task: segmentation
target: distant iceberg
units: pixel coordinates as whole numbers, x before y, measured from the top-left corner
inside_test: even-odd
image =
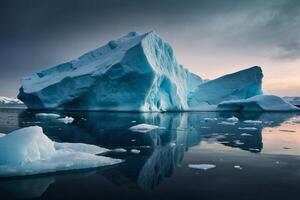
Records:
[[[111,111],[137,111],[141,112],[164,111],[216,111],[223,110],[227,101],[237,101],[241,100],[252,101],[252,96],[263,95],[262,86],[263,73],[261,68],[256,66],[217,78],[213,80],[205,81],[197,75],[190,72],[177,62],[171,46],[152,31],[141,35],[132,31],[125,36],[109,42],[105,45],[83,55],[77,59],[70,61],[36,73],[21,80],[22,85],[19,93],[18,98],[24,102],[29,109],[80,110]],[[286,106],[290,104],[282,100],[262,96],[263,101],[272,101],[268,104],[264,104],[264,108],[256,111],[275,111],[288,110],[292,111],[297,110],[292,106]],[[238,106],[226,106],[226,110],[234,109]],[[271,104],[276,102],[276,110]],[[260,101],[255,104],[261,104],[261,99]]]
[[[49,139],[43,132],[42,128],[37,126],[33,126],[14,131],[0,138],[0,177],[21,176],[70,170],[93,168],[120,163],[122,160],[101,156],[94,155],[101,153],[108,151],[108,150],[97,146],[79,143],[56,143]]]

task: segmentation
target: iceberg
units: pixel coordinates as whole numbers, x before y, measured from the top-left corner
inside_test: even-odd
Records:
[[[36,73],[21,80],[21,86],[18,98],[24,102],[30,109],[84,110],[135,111],[173,111],[186,110],[188,107],[187,101],[188,95],[192,93],[197,86],[202,83],[202,79],[196,75],[190,72],[177,62],[174,55],[172,47],[153,32],[149,32],[145,34],[139,34],[132,32],[127,35],[116,40],[111,41],[107,44],[101,47],[83,55],[77,59],[59,65]]]
[[[262,94],[262,80],[263,76],[261,68],[257,66],[253,67],[220,77],[216,79],[208,81],[204,83],[199,85],[194,91],[190,93],[188,102],[189,106],[189,110],[219,110],[216,105],[224,101],[229,100],[233,100],[246,99],[258,95]]]
[[[235,100],[224,101],[218,104],[218,107],[224,109],[239,111],[299,111],[299,108],[289,103],[281,98],[277,96],[271,95],[258,95],[247,99]]]
[[[18,97],[29,109],[70,110],[115,111],[159,112],[170,111],[211,111],[234,110],[278,111],[297,110],[279,97],[263,96],[262,85],[263,72],[260,67],[256,66],[233,73],[225,75],[213,80],[204,80],[191,72],[178,63],[174,55],[172,47],[154,32],[139,34],[135,32],[131,32],[118,39],[109,42],[103,46],[87,53],[74,60],[40,71],[21,80],[21,86]]]
[[[22,176],[61,171],[74,170],[92,168],[116,164],[121,162],[121,160],[102,156],[94,155],[101,153],[108,151],[109,150],[93,145],[77,143],[58,143],[51,140],[44,134],[42,128],[37,126],[33,126],[14,131],[0,138],[0,177]]]
[[[23,105],[23,102],[16,98],[12,98],[1,96],[0,97],[0,105]]]

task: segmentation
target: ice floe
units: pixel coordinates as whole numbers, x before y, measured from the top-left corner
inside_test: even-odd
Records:
[[[31,126],[14,131],[0,138],[0,177],[22,176],[62,171],[83,169],[100,167],[119,163],[123,160],[94,155],[107,150],[93,145],[70,143],[58,143],[51,140],[44,134],[42,128],[38,126]]]
[[[163,127],[155,126],[157,125],[145,124],[140,124],[133,126],[128,129],[134,132],[138,132],[145,133],[151,131],[155,129],[164,129]]]
[[[205,170],[212,169],[216,167],[216,165],[212,164],[188,164],[189,169],[190,168],[197,169]]]
[[[57,120],[66,124],[72,123],[74,120],[74,118],[73,117],[69,117],[67,116],[63,118],[58,118]]]
[[[60,117],[60,115],[59,114],[51,113],[36,113],[35,116],[39,118],[50,118],[55,119]]]
[[[238,127],[239,130],[257,130],[257,128],[255,127]]]

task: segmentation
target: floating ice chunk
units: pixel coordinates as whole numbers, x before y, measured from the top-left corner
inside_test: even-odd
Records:
[[[7,134],[1,133],[0,134],[0,138],[6,135]]]
[[[135,149],[131,149],[131,153],[135,154],[139,154],[140,152],[140,150]]]
[[[242,170],[243,168],[242,167],[238,165],[234,165],[234,168],[237,169]]]
[[[260,150],[261,149],[253,148],[249,148],[250,151],[254,151],[259,152]]]
[[[253,135],[246,133],[242,133],[241,136],[253,136]]]
[[[115,164],[122,162],[118,159],[114,159],[102,156],[97,156],[93,154],[100,151],[95,150],[94,144],[90,146],[82,144],[77,145],[63,144],[56,143],[49,139],[43,132],[41,127],[33,126],[14,131],[0,138],[0,176],[4,177],[15,176],[20,176],[54,172],[61,171],[91,168]]]
[[[242,122],[246,123],[253,124],[262,124],[262,121],[258,120],[245,120]]]
[[[118,153],[123,153],[127,152],[127,150],[123,148],[115,148],[117,149],[113,149],[112,151]]]
[[[237,117],[233,116],[234,117],[227,118],[226,121],[234,122],[238,122],[239,120]]]
[[[60,115],[52,113],[37,113],[35,116],[39,118],[51,118],[55,119],[60,117]]]
[[[162,129],[164,127],[155,126],[157,125],[143,124],[140,124],[133,126],[128,129],[134,132],[138,132],[145,133],[151,131],[155,129],[160,129],[158,128]]]
[[[233,142],[237,145],[243,145],[244,143],[239,140],[236,140]]]
[[[257,128],[255,127],[238,127],[239,130],[257,130]]]
[[[206,170],[211,169],[216,167],[216,165],[212,164],[189,164],[188,167],[190,168],[197,169]]]
[[[224,125],[231,125],[232,126],[236,124],[238,122],[233,122],[223,121],[217,124]]]
[[[87,144],[81,143],[62,143],[54,142],[54,146],[56,150],[60,150],[72,152],[80,152],[84,153],[95,154],[93,155],[99,154],[110,151],[109,149],[104,148],[94,145]]]
[[[71,117],[66,116],[65,118],[58,118],[57,120],[62,122],[66,124],[71,123],[75,120],[73,119],[75,118]]]
[[[215,118],[204,118],[204,121],[217,121],[219,119]]]
[[[131,123],[135,123],[136,121],[137,120],[132,120]]]

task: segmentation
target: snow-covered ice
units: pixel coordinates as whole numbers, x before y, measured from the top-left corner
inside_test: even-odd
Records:
[[[37,126],[33,126],[31,127],[23,128],[12,132],[0,138],[0,176],[10,177],[11,176],[21,176],[61,171],[92,168],[116,164],[121,162],[121,160],[102,156],[93,155],[107,150],[93,145],[84,144],[58,143],[51,140],[44,134],[42,128]]]
[[[58,118],[57,120],[66,124],[72,123],[74,120],[74,118],[73,117],[69,117],[67,116],[63,118]]]
[[[0,134],[0,138],[6,135],[7,134],[1,133]]]
[[[188,164],[189,169],[190,168],[197,169],[205,170],[212,169],[216,167],[216,165],[212,164]]]
[[[149,132],[155,129],[161,129],[164,127],[155,126],[157,125],[145,124],[140,124],[133,126],[128,129],[134,132],[139,132],[144,133]]]
[[[23,103],[23,102],[16,98],[12,98],[8,97],[0,96],[0,105],[22,105]]]

